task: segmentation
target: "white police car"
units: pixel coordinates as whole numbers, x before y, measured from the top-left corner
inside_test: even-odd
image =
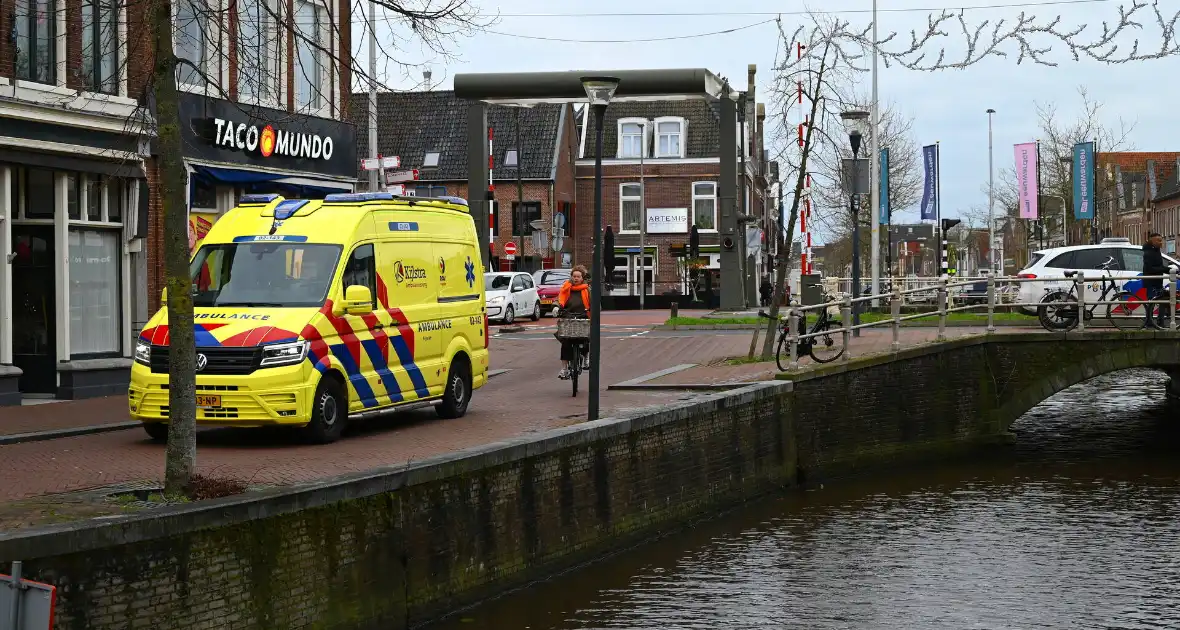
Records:
[[[1072,270],[1083,272],[1086,279],[1086,301],[1092,301],[1100,299],[1102,286],[1101,278],[1105,276],[1114,277],[1122,289],[1138,292],[1138,288],[1126,285],[1143,271],[1143,256],[1142,245],[1134,245],[1126,238],[1108,238],[1096,245],[1084,245],[1053,248],[1032,252],[1029,264],[1017,274],[1019,278],[1031,279],[1048,278],[1044,281],[1027,281],[1019,284],[1018,302],[1025,304],[1039,302],[1049,290],[1068,290],[1070,281],[1063,280],[1064,272]],[[1180,262],[1164,254],[1165,264],[1180,267]],[[1021,310],[1028,314],[1036,314],[1036,307],[1022,306]]]

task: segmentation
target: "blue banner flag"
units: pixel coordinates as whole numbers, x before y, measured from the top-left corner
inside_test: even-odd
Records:
[[[925,176],[924,189],[921,207],[921,220],[937,220],[938,190],[937,185],[938,176],[937,159],[937,145],[929,145],[922,148]]]
[[[889,150],[887,147],[880,150],[879,165],[879,213],[880,214],[879,223],[883,225],[889,224],[890,220],[889,179]]]
[[[1083,142],[1075,145],[1073,149],[1073,191],[1075,219],[1082,220],[1090,220],[1095,218],[1094,142]]]

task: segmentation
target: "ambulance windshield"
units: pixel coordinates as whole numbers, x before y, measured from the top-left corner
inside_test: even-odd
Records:
[[[318,307],[324,304],[342,247],[338,245],[279,242],[247,242],[241,243],[202,245],[190,266],[194,307]]]

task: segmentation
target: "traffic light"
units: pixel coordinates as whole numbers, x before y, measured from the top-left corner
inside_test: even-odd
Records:
[[[958,219],[942,219],[941,223],[942,231],[945,233],[949,231],[949,230],[962,222]]]

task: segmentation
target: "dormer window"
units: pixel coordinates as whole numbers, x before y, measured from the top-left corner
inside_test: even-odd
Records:
[[[655,120],[656,158],[685,158],[684,147],[684,140],[685,122],[683,118],[675,117],[662,117]]]
[[[515,168],[519,166],[518,153],[517,149],[511,149],[506,151],[504,161],[504,166],[506,167]]]
[[[424,158],[423,163],[423,167],[428,168],[433,167],[437,167],[439,163],[440,153],[438,152],[426,152]]]
[[[625,118],[619,120],[619,137],[617,157],[636,159],[649,156],[645,139],[647,135],[648,120],[641,118]]]

